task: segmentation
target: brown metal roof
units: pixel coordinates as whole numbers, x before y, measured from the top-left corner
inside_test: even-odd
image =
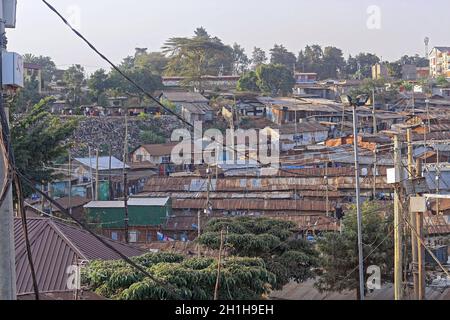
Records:
[[[140,148],[144,148],[151,156],[164,156],[171,155],[173,148],[180,142],[172,142],[174,143],[158,144],[146,144],[142,145],[138,148],[136,150]]]
[[[300,212],[326,212],[326,202],[324,201],[285,200],[279,200],[277,199],[273,200],[251,199],[224,199],[216,200],[214,199],[210,201],[214,210],[251,210],[274,211],[286,210]],[[201,209],[206,207],[206,199],[172,199],[172,205],[173,209]],[[330,203],[329,208],[330,210],[334,210],[334,205]]]
[[[38,284],[40,292],[68,291],[67,284],[68,275],[66,272],[68,267],[76,264],[82,260],[113,260],[120,259],[120,256],[113,251],[106,247],[94,237],[87,232],[76,227],[67,225],[47,218],[28,218],[28,225],[31,248]],[[15,219],[14,224],[14,229],[16,256],[17,291],[19,295],[33,292],[32,282],[21,223],[21,219]],[[116,242],[105,238],[113,247],[127,256],[135,256],[143,254],[143,251],[134,247]]]
[[[91,201],[87,199],[88,198],[78,196],[74,196],[69,199],[69,197],[64,197],[56,200],[57,203],[66,209],[69,209],[70,207],[75,208],[80,207]],[[54,210],[57,210],[56,206],[55,208],[54,206]],[[70,201],[70,206],[69,204]]]
[[[212,179],[212,186],[211,191],[222,192],[235,192],[239,191],[244,192],[280,191],[297,190],[326,190],[323,175],[316,177],[284,177],[262,178],[240,178]],[[193,192],[206,191],[208,183],[206,179],[187,177],[178,178],[172,177],[170,178],[152,178],[148,180],[143,192],[177,192]],[[354,183],[355,179],[353,176],[333,176],[328,178],[329,190],[333,190],[354,189],[355,185]],[[378,188],[387,189],[393,188],[388,184],[385,177],[377,177],[377,182]],[[362,179],[361,184],[361,189],[372,189],[373,183],[368,179]]]

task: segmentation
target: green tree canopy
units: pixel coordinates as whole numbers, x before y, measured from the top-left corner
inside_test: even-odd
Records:
[[[101,69],[97,70],[92,74],[88,80],[88,86],[92,95],[97,103],[99,105],[101,101],[104,96],[105,92],[110,88],[109,77],[107,73],[104,69]]]
[[[202,77],[206,75],[216,75],[220,73],[227,74],[231,74],[233,67],[233,49],[223,44],[219,38],[210,36],[204,28],[200,28],[195,31],[195,36],[190,38],[184,37],[179,37],[171,38],[164,43],[163,52],[169,56],[169,62],[166,69],[166,75],[172,75],[183,76],[187,78],[185,84],[188,85],[195,83],[199,85],[199,89],[202,89]]]
[[[255,69],[262,64],[265,64],[267,61],[267,57],[265,51],[260,48],[256,47],[254,47],[252,54],[251,63],[252,61],[252,68]]]
[[[186,258],[178,254],[164,253],[154,254],[150,253],[139,257],[132,258],[132,260],[145,268],[147,272],[157,279],[158,283],[127,265],[122,261],[95,261],[89,264],[82,274],[83,283],[100,295],[111,299],[126,300],[154,300],[173,299],[196,300],[212,300],[214,296],[214,291],[217,273],[217,260],[210,258]],[[267,295],[275,280],[275,276],[266,270],[264,263],[261,259],[230,257],[223,260],[221,267],[219,298],[223,300],[248,300],[261,299],[263,295]]]
[[[267,65],[261,65],[257,68],[256,73],[258,80],[257,84],[261,91],[273,95],[285,95],[291,93],[294,86],[295,82],[294,76],[292,71],[283,65],[279,64],[271,64]]]
[[[317,259],[316,252],[310,244],[303,240],[295,240],[293,230],[295,225],[290,222],[275,220],[264,218],[242,217],[243,218],[225,219],[216,219],[209,222],[204,229],[204,233],[198,240],[200,244],[212,249],[218,249],[220,245],[220,236],[221,230],[227,231],[226,242],[226,247],[230,254],[245,257],[257,257],[263,259],[268,270],[277,276],[274,285],[274,289],[280,289],[291,280],[301,282],[313,277]]]
[[[316,283],[317,288],[321,291],[336,292],[341,292],[344,290],[356,290],[359,298],[358,249],[356,208],[352,207],[342,221],[343,225],[342,233],[330,233],[326,235],[318,241],[318,248],[320,252],[320,265],[323,272]],[[393,220],[388,208],[382,208],[378,204],[370,202],[365,202],[362,207],[363,225],[362,231],[363,239],[364,263],[365,267],[372,265],[380,266],[381,271],[382,281],[387,282],[392,281],[393,259]],[[369,275],[365,274],[366,282]]]
[[[255,71],[249,71],[241,76],[237,84],[237,89],[240,91],[245,91],[256,92],[260,91],[260,90],[257,83],[258,82],[258,78]]]
[[[11,120],[11,134],[17,167],[35,182],[39,183],[43,181],[47,182],[53,179],[53,170],[44,168],[45,166],[50,167],[53,161],[59,157],[65,156],[70,143],[68,139],[76,128],[78,123],[76,119],[64,121],[53,115],[48,111],[53,100],[52,98],[45,98],[24,113],[15,115]]]
[[[81,65],[77,64],[71,66],[64,72],[63,79],[67,85],[69,90],[67,96],[67,101],[74,107],[79,107],[81,103],[82,87],[85,83],[85,70]]]
[[[347,61],[346,71],[347,77],[357,79],[362,78],[360,79],[372,78],[372,66],[380,62],[380,58],[374,54],[368,53],[360,53],[354,57],[349,57]]]
[[[245,49],[236,43],[235,42],[232,48],[233,50],[232,54],[233,64],[233,73],[236,74],[241,74],[248,70],[248,67],[250,63],[250,59],[248,57],[245,53]]]
[[[151,71],[154,75],[162,76],[167,66],[169,60],[163,53],[159,52],[148,52],[150,53],[145,52],[136,56],[134,60],[134,66],[139,69],[146,69]]]
[[[270,60],[271,64],[279,64],[284,65],[287,69],[292,70],[293,70],[296,63],[296,58],[294,53],[290,52],[282,45],[275,44],[273,48],[270,51],[271,58]]]

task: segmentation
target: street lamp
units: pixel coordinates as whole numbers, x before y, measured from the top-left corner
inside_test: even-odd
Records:
[[[357,112],[356,108],[366,104],[369,98],[368,95],[359,95],[354,99],[348,95],[344,95],[340,97],[342,102],[345,106],[351,106],[353,111],[353,124],[354,146],[355,170],[355,179],[356,197],[357,219],[358,246],[359,266],[359,276],[360,298],[362,300],[364,300],[365,287],[364,282],[364,273],[362,235],[362,217],[361,210],[360,187],[359,179],[360,173],[359,165],[358,142]]]

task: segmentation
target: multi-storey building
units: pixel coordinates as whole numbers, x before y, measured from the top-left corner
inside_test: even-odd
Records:
[[[442,75],[450,79],[450,47],[434,47],[429,55],[430,65],[430,76],[434,78]]]

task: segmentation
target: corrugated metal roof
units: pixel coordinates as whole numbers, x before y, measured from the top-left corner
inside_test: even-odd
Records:
[[[28,225],[31,248],[37,279],[38,285],[40,292],[64,291],[68,291],[67,285],[68,275],[66,272],[68,267],[76,264],[82,260],[113,260],[120,259],[120,256],[105,246],[94,237],[87,232],[76,227],[70,226],[50,219],[40,218],[28,218]],[[14,219],[14,228],[16,259],[17,290],[18,294],[24,294],[33,292],[32,282],[26,250],[22,227],[20,219]],[[136,256],[144,253],[140,249],[113,241],[106,238],[104,239],[122,253],[127,256]]]
[[[203,96],[199,93],[193,92],[170,91],[169,91],[164,91],[163,93],[164,97],[173,102],[192,102],[207,103],[208,99]]]
[[[308,190],[325,190],[324,177],[285,177],[263,178],[234,178],[220,179],[216,181],[216,179],[211,179],[212,188],[209,191],[224,192],[235,192],[239,191],[244,192],[273,191]],[[149,179],[143,191],[146,192],[162,192],[166,191],[179,192],[207,192],[207,179],[195,179],[188,177],[182,178],[153,178]],[[328,178],[328,183],[330,187],[337,189],[353,189],[355,186],[354,181],[356,179],[352,176],[336,176]],[[386,184],[386,177],[378,176],[377,181],[378,188],[391,189],[393,186]],[[373,187],[373,183],[367,179],[361,179],[361,188],[365,189]]]
[[[291,200],[277,199],[212,199],[210,202],[214,210],[220,210],[235,211],[244,210],[279,211],[286,210],[300,212],[326,212],[326,201],[320,201]],[[173,199],[172,205],[173,209],[202,209],[206,207],[206,199]],[[329,211],[334,210],[334,206],[331,202],[329,205]]]
[[[91,165],[93,170],[96,170],[97,157],[92,157],[90,158],[77,158],[73,159],[80,163],[84,166],[91,169]],[[109,170],[109,166],[110,156],[105,156],[107,157],[100,157],[98,158],[99,164],[99,170]],[[111,169],[114,170],[123,169],[124,165],[124,163],[116,158],[111,156]],[[125,168],[129,168],[129,166],[125,164]]]
[[[166,205],[169,200],[169,197],[162,198],[130,198],[128,201],[128,206],[162,206]],[[124,208],[124,201],[91,201],[83,207],[85,208]]]

